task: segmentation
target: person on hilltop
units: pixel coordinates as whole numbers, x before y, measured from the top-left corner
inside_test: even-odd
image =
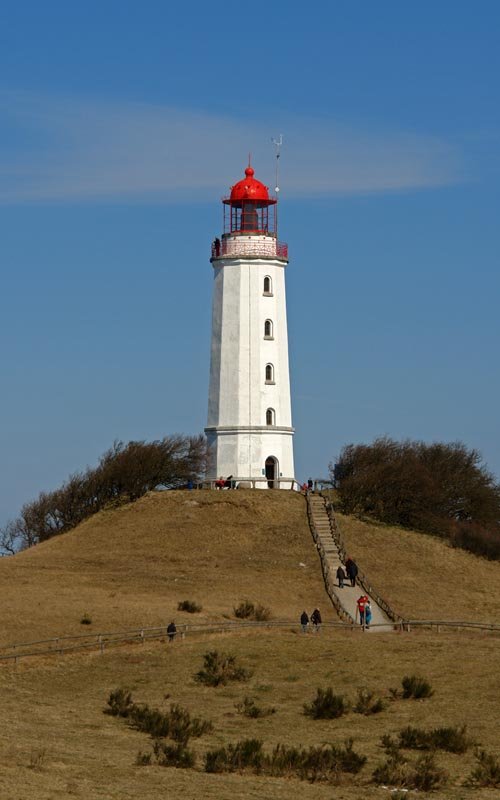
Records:
[[[348,557],[345,564],[347,576],[351,583],[351,587],[354,587],[356,584],[356,578],[358,574],[358,569],[357,565],[354,560],[350,557]]]
[[[311,493],[313,492],[313,481],[310,477],[307,482],[308,492]]]
[[[319,608],[315,608],[311,615],[311,622],[316,633],[318,633],[320,629],[322,621],[321,614]]]
[[[306,611],[304,610],[301,615],[300,619],[300,623],[302,627],[302,631],[305,633],[307,632],[307,628],[309,624],[309,617]]]
[[[337,569],[336,575],[338,582],[339,589],[344,587],[344,580],[346,579],[346,575],[342,566],[341,564]]]

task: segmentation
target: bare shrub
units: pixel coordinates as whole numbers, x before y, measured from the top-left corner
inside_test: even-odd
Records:
[[[334,719],[342,716],[348,709],[345,699],[342,695],[335,695],[330,687],[326,689],[318,688],[316,697],[309,703],[304,704],[304,713],[314,719]]]
[[[483,749],[476,749],[475,756],[478,763],[471,773],[465,785],[476,787],[500,787],[500,762],[495,756],[487,752]]]
[[[243,600],[238,606],[233,608],[234,616],[240,619],[247,619],[252,618],[255,612],[255,607],[253,603],[248,600]]]
[[[177,609],[180,611],[184,611],[191,614],[198,613],[202,611],[202,606],[193,601],[185,600],[178,603]]]
[[[252,619],[258,621],[266,621],[270,619],[272,615],[272,613],[270,609],[260,604],[255,605],[255,604],[247,599],[240,602],[238,606],[233,608],[234,615],[239,619]]]
[[[235,704],[237,711],[244,716],[251,718],[260,718],[272,715],[272,714],[276,713],[276,708],[270,707],[265,708],[258,706],[253,698],[245,697],[243,702]]]
[[[367,716],[373,714],[379,713],[385,709],[386,704],[380,697],[376,697],[374,693],[366,689],[360,688],[358,691],[358,697],[353,709],[354,713],[359,713]]]
[[[252,739],[241,741],[235,744],[209,751],[205,757],[205,772],[223,772],[246,771],[273,776],[294,775],[309,782],[324,781],[337,783],[342,773],[357,774],[366,762],[366,758],[353,750],[353,740],[347,740],[344,745],[331,745],[302,749],[278,744],[269,755],[264,754],[261,740]]]
[[[252,677],[253,671],[238,665],[235,655],[220,653],[217,651],[209,651],[204,656],[204,668],[195,674],[195,680],[206,685],[213,686],[225,685],[229,682],[238,681],[247,681]]]
[[[195,754],[183,744],[170,745],[160,741],[155,741],[153,748],[154,755],[159,766],[181,768],[186,769],[194,767],[195,763]]]
[[[434,693],[434,692],[429,682],[425,679],[415,675],[410,676],[405,676],[402,680],[402,684],[403,690],[402,695],[403,699],[422,699],[431,697]]]

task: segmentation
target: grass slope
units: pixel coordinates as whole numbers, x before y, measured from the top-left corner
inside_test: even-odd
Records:
[[[500,622],[500,563],[489,561],[459,549],[452,548],[446,541],[433,536],[373,522],[364,522],[352,517],[336,514],[349,553],[359,564],[378,590],[396,611],[407,618],[444,620]]]
[[[150,494],[133,504],[99,513],[71,531],[10,558],[0,559],[0,601],[3,612],[0,642],[7,643],[47,638],[56,635],[118,630],[164,624],[174,616],[177,622],[214,619],[232,615],[233,607],[246,598],[270,608],[274,617],[297,618],[304,607],[310,611],[319,603],[329,619],[336,618],[333,610],[328,611],[319,561],[307,523],[304,497],[287,492],[192,492],[172,491]],[[177,604],[186,598],[203,605],[202,614],[177,613]],[[91,617],[93,626],[81,626],[80,621],[85,613]]]
[[[467,723],[469,734],[490,751],[500,755],[497,727],[499,650],[497,637],[454,633],[381,634],[374,636],[325,629],[318,635],[293,632],[199,636],[169,645],[158,642],[111,650],[102,655],[66,656],[1,668],[2,724],[0,728],[0,797],[18,800],[56,800],[75,797],[84,800],[123,800],[140,796],[144,800],[209,798],[213,800],[281,800],[299,796],[307,800],[359,800],[388,798],[388,791],[370,783],[373,769],[383,757],[379,739],[384,732],[393,735],[407,725],[426,728]],[[278,743],[307,747],[324,743],[340,744],[353,736],[355,750],[369,758],[358,777],[341,776],[339,787],[278,777],[273,778],[244,774],[211,775],[203,773],[203,754],[209,749],[245,738],[261,738],[267,751]],[[119,685],[131,688],[135,700],[166,711],[171,702],[179,702],[194,715],[213,720],[214,731],[189,743],[198,755],[195,770],[135,766],[137,752],[151,752],[152,739],[102,712],[110,692]],[[317,687],[328,687],[352,700],[361,686],[385,694],[390,687],[400,687],[402,676],[417,672],[427,678],[436,692],[428,701],[392,701],[384,712],[368,717],[353,713],[333,721],[315,721],[303,715],[303,702],[313,699]],[[215,688],[203,687],[192,679],[207,649],[235,653],[241,664],[255,669],[251,682]],[[474,764],[473,749],[461,756],[439,752],[436,761],[451,774],[450,786],[432,796],[454,800],[494,798],[495,790],[473,790],[462,787]],[[238,714],[234,706],[248,695],[261,706],[274,706],[277,713],[262,719],[251,720]],[[417,753],[406,752],[413,760]]]
[[[74,797],[89,800],[155,799],[279,800],[299,796],[307,800],[388,798],[387,790],[370,784],[371,772],[383,756],[379,744],[382,733],[394,735],[407,724],[425,727],[466,724],[475,741],[500,757],[497,728],[500,658],[499,637],[489,634],[420,632],[368,634],[323,629],[319,636],[286,629],[253,633],[194,635],[170,645],[158,641],[110,649],[104,653],[43,658],[0,665],[0,689],[3,699],[0,732],[0,799],[55,800]],[[196,619],[221,619],[244,597],[271,607],[276,617],[296,618],[302,607],[327,606],[317,557],[307,525],[303,497],[282,492],[173,492],[150,495],[132,505],[101,513],[69,533],[0,563],[3,640],[8,642],[56,634],[89,631],[78,622],[85,611],[92,617],[94,631],[168,622],[181,599],[197,600],[205,609]],[[397,609],[408,615],[493,618],[500,593],[500,566],[450,548],[434,538],[345,518],[341,520],[351,553]],[[277,742],[305,747],[355,738],[355,749],[369,758],[366,766],[357,778],[342,777],[338,787],[244,774],[205,775],[201,757],[209,748],[251,737],[261,738],[268,752]],[[214,732],[191,742],[199,759],[195,770],[135,766],[136,753],[151,749],[149,737],[102,713],[110,691],[119,686],[131,688],[135,700],[166,710],[173,701],[214,722]],[[318,687],[328,687],[354,701],[359,687],[385,694],[409,674],[420,674],[431,682],[436,694],[426,701],[394,701],[380,714],[368,718],[354,713],[330,722],[311,720],[303,715],[302,705],[313,698]],[[209,689],[193,681],[205,652],[212,649],[233,653],[255,672],[249,683]],[[453,800],[493,798],[495,790],[471,790],[462,784],[474,765],[473,750],[462,756],[438,753],[437,762],[451,773],[451,784],[432,797]],[[234,706],[249,695],[260,705],[277,707],[276,714],[256,721],[239,715]],[[491,604],[482,603],[485,583]],[[177,621],[194,617],[174,612]]]

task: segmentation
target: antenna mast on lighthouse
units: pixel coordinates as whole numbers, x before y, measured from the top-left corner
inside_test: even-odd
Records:
[[[279,183],[279,169],[280,149],[283,143],[283,134],[279,134],[279,139],[274,138],[270,139],[275,146],[276,150],[276,181],[275,190],[278,194],[280,190]]]

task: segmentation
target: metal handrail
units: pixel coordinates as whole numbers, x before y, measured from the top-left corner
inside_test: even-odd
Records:
[[[334,589],[334,581],[325,551],[314,523],[310,499],[307,493],[306,498],[308,519],[309,525],[320,559],[325,588],[330,599],[341,619],[351,625],[355,625],[355,620],[344,607]]]
[[[358,570],[357,581],[368,595],[372,597],[380,608],[384,611],[391,620],[398,623],[404,621],[404,618],[393,610],[389,604],[372,585],[365,573],[360,570],[358,564]],[[319,492],[320,496],[325,500],[325,506],[329,518],[332,535],[338,548],[341,561],[345,564],[347,556],[341,529],[339,524],[333,512],[332,504]]]
[[[281,478],[271,479],[264,477],[244,477],[232,476],[224,481],[224,486],[221,487],[217,485],[220,479],[212,479],[199,482],[194,484],[193,488],[198,489],[221,489],[226,490],[239,488],[239,483],[250,484],[252,489],[256,489],[258,484],[265,484],[274,483],[274,488],[281,489],[281,488],[296,491],[301,491],[300,485],[296,479],[292,478],[285,479]],[[228,483],[231,485],[226,485]]]

